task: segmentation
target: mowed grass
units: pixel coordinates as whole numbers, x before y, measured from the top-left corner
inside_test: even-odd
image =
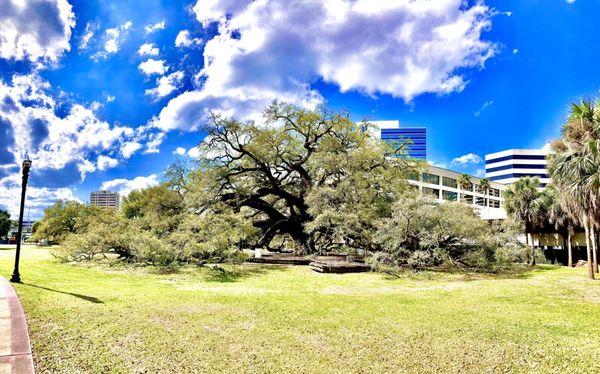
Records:
[[[485,276],[461,273],[408,273],[398,280],[374,273],[337,275],[317,274],[304,267],[277,267],[251,266],[227,267],[228,273],[187,267],[174,274],[159,274],[148,269],[96,267],[57,263],[48,254],[47,249],[25,248],[21,264],[23,284],[15,285],[27,315],[38,372],[285,372],[600,372],[600,281],[590,282],[585,279],[585,270],[547,266],[500,276]],[[11,274],[14,250],[0,249],[0,274],[7,277]]]

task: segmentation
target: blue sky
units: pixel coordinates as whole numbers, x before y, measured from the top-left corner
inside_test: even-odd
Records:
[[[600,35],[595,24],[598,1],[465,1],[460,0],[404,1],[329,0],[305,2],[224,0],[148,1],[0,0],[0,131],[0,205],[17,215],[20,161],[27,151],[34,160],[27,201],[35,218],[57,198],[88,201],[90,191],[104,187],[124,192],[160,182],[162,171],[177,158],[194,158],[196,145],[203,140],[202,126],[210,109],[242,119],[259,119],[261,108],[275,98],[308,107],[323,103],[332,108],[349,110],[354,120],[400,120],[401,126],[425,126],[428,130],[428,160],[435,164],[474,174],[482,174],[484,154],[511,148],[539,148],[557,135],[569,103],[582,97],[596,97],[600,88]]]

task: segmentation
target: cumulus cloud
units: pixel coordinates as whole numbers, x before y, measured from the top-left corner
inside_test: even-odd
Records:
[[[159,49],[152,43],[143,43],[138,50],[138,54],[141,56],[157,56],[159,53]]]
[[[173,154],[178,155],[185,155],[186,153],[186,149],[182,147],[177,147],[173,152]]]
[[[126,159],[130,158],[132,155],[143,147],[139,142],[131,141],[127,142],[125,142],[121,147],[121,152],[122,156]]]
[[[170,66],[165,65],[165,61],[163,60],[149,59],[139,64],[138,69],[146,75],[151,75],[155,74],[162,75],[166,73]]]
[[[476,154],[472,153],[469,153],[462,156],[453,159],[451,164],[454,165],[460,165],[462,166],[470,164],[479,164],[483,161],[481,157]]]
[[[261,1],[201,0],[192,8],[198,21],[205,27],[216,24],[219,32],[204,45],[204,67],[195,79],[198,89],[184,93],[172,99],[153,121],[153,125],[165,131],[177,128],[187,130],[196,128],[205,118],[209,110],[243,118],[256,118],[262,108],[275,98],[310,108],[323,100],[309,85],[320,79],[338,86],[342,92],[353,90],[370,95],[387,94],[409,101],[416,96],[425,93],[446,94],[462,90],[467,83],[461,72],[470,67],[480,68],[495,52],[495,45],[482,39],[482,33],[491,27],[492,10],[479,2],[469,7],[463,0],[428,1],[424,0],[407,1],[331,0],[319,2],[295,2],[293,7],[285,0]]]
[[[176,37],[175,42],[175,46],[178,47],[189,47],[202,44],[203,40],[200,38],[194,38],[190,37],[190,32],[187,30],[181,30]]]
[[[27,60],[34,62],[42,61],[56,62],[65,52],[70,50],[69,41],[72,29],[75,25],[75,16],[70,5],[67,0],[44,0],[20,1],[0,0],[0,58],[9,59],[20,61]]]
[[[149,25],[148,24],[145,28],[146,34],[149,34],[159,30],[165,29],[166,25],[165,21],[162,21],[155,24]]]
[[[120,143],[134,136],[133,129],[123,126],[113,126],[97,117],[93,110],[80,104],[71,104],[56,100],[48,93],[51,87],[48,83],[35,74],[13,76],[11,84],[0,80],[0,128],[4,128],[3,143],[0,148],[0,165],[12,164],[17,160],[21,160],[28,153],[35,164],[32,172],[40,182],[56,184],[61,183],[65,186],[82,180],[86,174],[95,170],[97,165],[106,165],[107,160],[99,158],[117,150]]]
[[[92,58],[96,60],[99,58],[107,58],[109,54],[114,54],[120,50],[120,44],[123,40],[133,25],[131,21],[128,21],[121,25],[114,28],[106,29],[105,33],[103,49],[92,56]]]
[[[175,72],[157,79],[157,87],[150,89],[146,89],[145,94],[150,96],[155,99],[159,99],[167,96],[182,86],[182,82],[185,74],[181,71],[177,71]]]
[[[101,186],[101,190],[109,190],[119,192],[121,196],[127,196],[130,192],[134,190],[138,190],[157,185],[159,184],[159,180],[157,174],[152,174],[148,176],[139,176],[134,178],[130,180],[126,179],[116,179],[108,181],[103,182]]]
[[[27,212],[31,219],[35,219],[40,218],[43,214],[43,210],[53,204],[57,200],[81,201],[73,194],[73,191],[69,188],[61,188],[33,187],[29,186],[27,190]],[[21,190],[21,181],[19,175],[16,174],[12,176],[0,179],[0,207],[9,211],[13,219],[18,219],[20,198]]]
[[[107,169],[116,167],[118,165],[119,161],[116,159],[106,156],[102,155],[98,157],[97,162],[97,168],[102,171]]]

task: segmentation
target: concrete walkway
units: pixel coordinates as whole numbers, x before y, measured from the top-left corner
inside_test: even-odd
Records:
[[[13,287],[5,278],[0,277],[0,374],[25,374],[34,373],[32,354],[24,312]]]

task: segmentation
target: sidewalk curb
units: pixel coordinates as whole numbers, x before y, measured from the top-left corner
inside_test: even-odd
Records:
[[[11,350],[10,354],[0,353],[0,368],[5,367],[9,364],[12,369],[11,373],[26,374],[35,373],[34,368],[26,318],[22,306],[14,289],[10,283],[4,278],[0,276],[0,300],[4,299],[7,301],[10,314],[10,317],[3,317],[10,320],[11,334],[10,338],[11,344],[10,343]],[[0,337],[1,340],[6,337]]]

